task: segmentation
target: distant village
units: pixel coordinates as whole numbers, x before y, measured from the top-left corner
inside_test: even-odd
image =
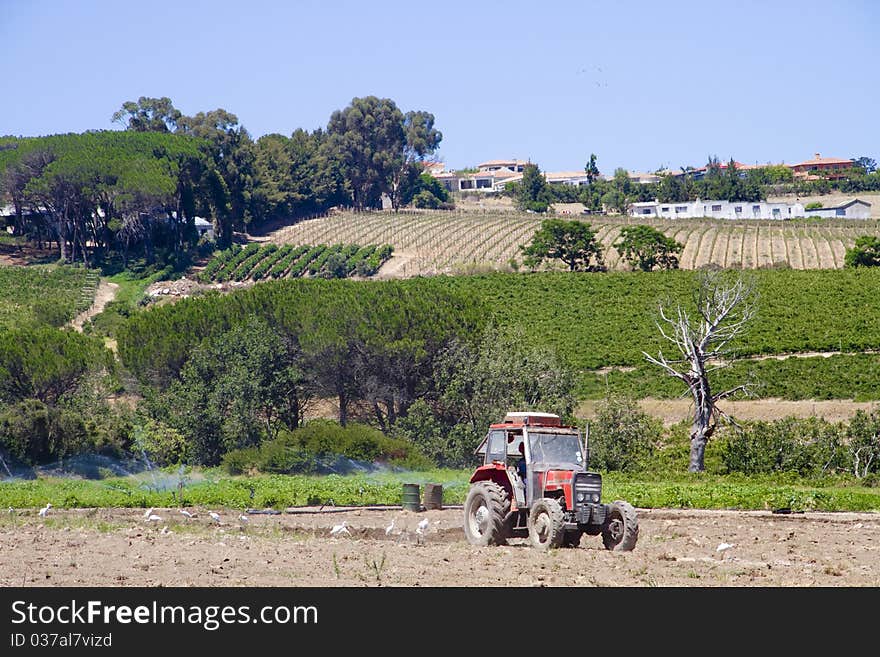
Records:
[[[682,219],[704,217],[724,219],[788,219],[809,217],[867,219],[871,218],[871,203],[855,198],[831,207],[806,209],[802,203],[756,201],[752,202],[733,202],[725,200],[700,199],[686,202],[663,203],[656,200],[630,203],[626,212],[631,216]],[[506,185],[521,180],[528,161],[516,159],[483,161],[475,170],[455,171],[447,170],[443,162],[428,162],[424,168],[450,192],[498,193],[504,191]],[[751,165],[734,161],[735,168],[743,176],[750,170],[773,166],[790,168],[794,180],[830,180],[846,176],[855,166],[854,160],[823,156],[816,152],[813,158],[796,164]],[[627,172],[630,180],[638,184],[658,184],[664,176],[689,176],[694,180],[700,180],[707,174],[708,166],[677,171],[668,170],[651,173]],[[546,183],[580,186],[591,184],[587,171],[572,171],[543,172]],[[719,163],[719,169],[726,170],[729,163]],[[608,176],[599,174],[598,178],[608,180]]]

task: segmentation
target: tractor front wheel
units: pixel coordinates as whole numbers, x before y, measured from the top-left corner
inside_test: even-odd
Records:
[[[638,523],[635,509],[627,502],[616,499],[610,506],[606,522],[602,530],[603,543],[606,549],[620,551],[630,551],[634,549],[638,538]]]
[[[505,519],[510,510],[510,497],[507,491],[497,483],[489,481],[483,481],[472,484],[464,505],[464,530],[469,543],[476,546],[505,545],[507,541],[507,534]]]
[[[565,536],[563,511],[560,505],[555,499],[547,498],[541,498],[533,504],[528,520],[528,526],[529,538],[532,546],[541,550],[546,550],[561,547]]]

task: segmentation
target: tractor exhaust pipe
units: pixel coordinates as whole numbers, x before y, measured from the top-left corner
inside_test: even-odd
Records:
[[[589,431],[590,427],[589,422],[586,422],[584,429],[584,442],[583,446],[584,456],[584,468],[589,469],[590,454],[589,449]]]

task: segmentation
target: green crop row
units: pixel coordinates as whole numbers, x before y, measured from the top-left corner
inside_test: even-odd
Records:
[[[244,248],[237,245],[220,253],[207,263],[198,278],[204,282],[259,280],[270,278],[309,276],[344,277],[353,275],[372,276],[391,255],[393,248],[389,245],[371,245],[343,244],[307,246],[286,245],[279,248],[276,244],[261,245],[253,243]],[[328,263],[332,263],[332,271],[328,270]]]
[[[283,276],[290,270],[291,266],[309,250],[309,246],[302,245],[291,249],[272,266],[269,272],[269,277],[273,278],[278,278]]]
[[[221,252],[210,260],[199,275],[199,279],[204,282],[208,282],[212,281],[217,273],[235,256],[243,249],[239,244],[233,244],[232,247]]]
[[[461,505],[467,495],[470,470],[436,470],[424,472],[314,476],[297,475],[217,476],[212,472],[190,472],[182,478],[175,474],[159,473],[163,486],[154,486],[149,475],[93,480],[45,478],[0,483],[0,505],[14,509],[12,515],[4,512],[2,522],[14,522],[18,510],[34,511],[49,502],[56,508],[122,507],[129,508],[223,507],[232,509],[279,508],[313,505],[401,505],[403,483],[440,483],[443,488],[443,504]],[[673,508],[767,510],[789,508],[795,511],[880,511],[880,489],[856,485],[851,482],[816,482],[797,478],[708,474],[651,476],[644,473],[627,474],[611,472],[603,475],[603,495],[606,500],[626,499],[639,508]]]

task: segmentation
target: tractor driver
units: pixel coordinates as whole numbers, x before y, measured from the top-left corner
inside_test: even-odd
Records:
[[[515,465],[517,472],[524,481],[526,477],[526,465],[524,445],[524,441],[519,443],[518,449],[520,456]]]
[[[527,472],[524,445],[524,441],[521,441],[518,446],[518,450],[520,454],[520,457],[515,464],[516,470],[520,477],[525,487]]]

